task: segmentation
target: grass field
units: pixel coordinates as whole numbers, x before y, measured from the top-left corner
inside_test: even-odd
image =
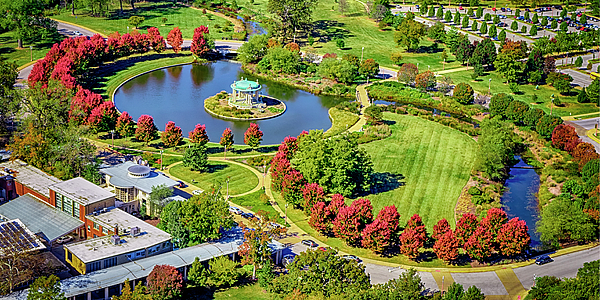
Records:
[[[171,168],[170,172],[173,176],[190,183],[194,180],[198,183],[193,184],[204,190],[208,190],[214,185],[218,185],[223,184],[221,193],[226,196],[226,182],[229,177],[229,195],[235,195],[240,194],[251,190],[258,185],[259,181],[256,175],[246,168],[234,164],[222,162],[209,161],[209,170],[203,173],[192,171],[188,168],[183,166],[183,164],[179,164]]]
[[[277,216],[276,221],[281,224],[284,224],[285,221],[280,217],[278,212],[268,203],[266,203],[261,199],[261,195],[265,195],[265,193],[262,189],[253,193],[246,195],[238,197],[233,197],[229,200],[236,204],[244,207],[255,212],[257,212],[261,210],[267,212],[271,216]]]
[[[554,94],[555,98],[559,98],[563,106],[554,106],[552,112],[554,115],[563,116],[575,115],[589,113],[598,111],[598,107],[591,103],[578,103],[576,94],[566,96],[562,95],[553,87],[546,85],[539,86],[538,90],[535,89],[535,85],[528,84],[519,86],[520,93],[514,95],[507,84],[503,83],[504,79],[495,72],[488,72],[485,76],[479,77],[476,82],[471,79],[472,70],[463,71],[448,73],[443,75],[451,78],[455,83],[464,82],[470,84],[474,90],[486,94],[488,91],[488,85],[490,85],[492,94],[501,93],[506,93],[511,95],[516,99],[523,101],[543,110],[550,114],[551,95]],[[537,95],[537,101],[533,101],[532,96]],[[490,77],[492,79],[491,86],[489,82]],[[574,89],[573,91],[580,91]]]
[[[472,168],[477,148],[476,142],[465,134],[445,126],[416,117],[389,113],[384,113],[384,119],[395,123],[390,126],[393,135],[386,139],[366,144],[361,146],[371,155],[375,172],[384,174],[388,173],[400,176],[397,188],[371,195],[365,196],[372,201],[374,208],[374,214],[385,206],[395,204],[401,216],[402,226],[414,214],[418,212],[429,231],[441,218],[446,218],[454,226],[454,207],[462,189],[467,182]]]
[[[22,49],[17,49],[17,41],[13,36],[13,32],[5,32],[0,34],[0,60],[5,60],[8,62],[12,62],[20,66],[24,65],[31,62],[32,54],[29,46],[33,46],[33,61],[44,57],[54,43],[61,41],[64,37],[57,34],[44,39],[32,41],[28,40],[24,40],[23,47]]]
[[[204,288],[190,288],[184,289],[181,299],[198,300],[214,300],[237,299],[247,299],[266,300],[273,299],[273,294],[266,291],[257,283],[250,283],[246,284],[239,284],[233,287],[217,290],[208,290]]]
[[[332,121],[332,127],[325,132],[325,136],[333,136],[343,132],[349,128],[353,125],[359,120],[359,116],[355,114],[348,111],[341,110],[334,107],[329,110],[329,114]]]
[[[391,61],[390,56],[393,52],[402,52],[403,62],[419,64],[420,70],[427,70],[429,65],[432,71],[438,71],[443,69],[441,55],[444,45],[439,43],[439,49],[431,53],[424,52],[434,43],[424,38],[421,42],[421,53],[408,53],[402,48],[398,48],[394,42],[393,36],[394,32],[391,26],[384,30],[379,30],[376,22],[366,16],[364,6],[356,0],[347,1],[348,9],[344,16],[339,13],[337,1],[333,0],[322,0],[314,10],[313,17],[314,24],[313,29],[316,34],[314,47],[319,54],[330,53],[337,53],[339,57],[348,52],[360,57],[364,46],[364,59],[373,58],[383,66],[397,68]],[[264,15],[269,15],[267,11],[267,0],[254,0],[252,5],[249,0],[239,0],[238,4]],[[461,67],[454,57],[447,50],[449,57],[445,69]],[[338,37],[344,39],[345,43],[343,50],[339,50],[333,40]]]
[[[76,10],[76,15],[72,17],[70,9],[52,17],[53,18],[60,21],[66,21],[86,27],[107,35],[117,31],[122,34],[128,31],[127,27],[130,26],[129,31],[133,30],[128,21],[129,17],[134,15],[144,17],[145,20],[138,30],[145,34],[148,27],[157,27],[163,37],[166,37],[169,31],[173,28],[178,26],[181,30],[184,39],[191,39],[195,28],[201,25],[208,26],[212,37],[217,39],[230,38],[233,32],[233,25],[229,27],[232,31],[224,31],[224,27],[228,21],[223,18],[208,14],[203,14],[201,10],[194,9],[189,7],[178,6],[174,7],[172,2],[139,2],[135,4],[137,9],[134,13],[129,5],[124,5],[124,12],[122,16],[117,16],[118,5],[113,7],[112,13],[110,17],[91,17],[86,10]],[[167,18],[166,26],[161,26],[163,17]]]

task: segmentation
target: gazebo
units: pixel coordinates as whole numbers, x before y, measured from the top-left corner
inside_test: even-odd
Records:
[[[235,81],[231,86],[232,90],[232,94],[229,100],[229,105],[239,108],[263,108],[266,106],[260,98],[259,93],[261,86],[258,82],[258,80],[254,81],[247,80],[242,78],[243,79],[239,81]]]

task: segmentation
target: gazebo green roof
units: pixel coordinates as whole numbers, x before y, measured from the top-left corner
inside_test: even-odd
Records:
[[[245,79],[243,79],[239,81],[235,81],[231,86],[232,89],[240,91],[257,91],[257,90],[261,89],[261,85],[256,81],[252,81]]]

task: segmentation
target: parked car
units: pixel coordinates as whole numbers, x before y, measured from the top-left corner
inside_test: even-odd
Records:
[[[344,259],[357,261],[355,262],[359,263],[362,262],[360,261],[362,260],[357,257],[353,255],[346,255],[341,257]]]
[[[500,17],[498,18],[505,19],[508,17],[506,15],[497,15]]]
[[[327,248],[325,247],[320,247],[317,249],[324,252],[325,251],[327,251]]]
[[[497,27],[507,27],[507,24],[502,22],[498,22],[500,23],[496,24]]]
[[[178,183],[178,187],[181,188],[185,188],[187,185],[182,181],[177,181]]]
[[[318,245],[317,243],[312,240],[303,240],[302,239],[301,244],[311,247],[317,247]]]
[[[240,214],[243,218],[250,219],[254,217],[255,216],[251,213],[243,213],[241,214]]]
[[[74,31],[73,34],[73,35],[78,36],[82,36],[83,34],[82,33],[78,31]]]
[[[535,264],[536,263],[537,265],[541,265],[552,262],[554,260],[547,255],[543,255],[536,258]]]
[[[239,214],[238,215],[243,213],[244,212],[240,209],[236,207],[230,206],[229,209],[230,212],[235,214]]]
[[[293,261],[295,257],[296,256],[292,254],[288,254],[288,255],[283,256],[282,261],[282,265],[285,267]]]
[[[192,194],[195,195],[199,195],[203,193],[205,191],[201,190],[196,190],[192,191]]]
[[[56,240],[58,244],[63,244],[73,241],[74,238],[71,236],[63,236],[61,237]]]
[[[459,6],[459,10],[463,10],[465,9],[461,6]]]

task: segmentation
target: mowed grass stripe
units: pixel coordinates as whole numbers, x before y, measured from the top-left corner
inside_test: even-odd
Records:
[[[473,165],[474,153],[477,147],[476,142],[466,135],[448,127],[416,117],[389,113],[384,113],[384,119],[397,122],[390,126],[392,130],[392,136],[384,140],[362,145],[369,153],[373,159],[375,172],[388,172],[405,176],[404,185],[393,190],[366,197],[372,201],[375,215],[382,207],[395,204],[401,215],[401,223],[405,223],[413,214],[418,213],[430,231],[441,218],[446,218],[450,223],[454,223],[454,208],[460,192],[466,183]]]

